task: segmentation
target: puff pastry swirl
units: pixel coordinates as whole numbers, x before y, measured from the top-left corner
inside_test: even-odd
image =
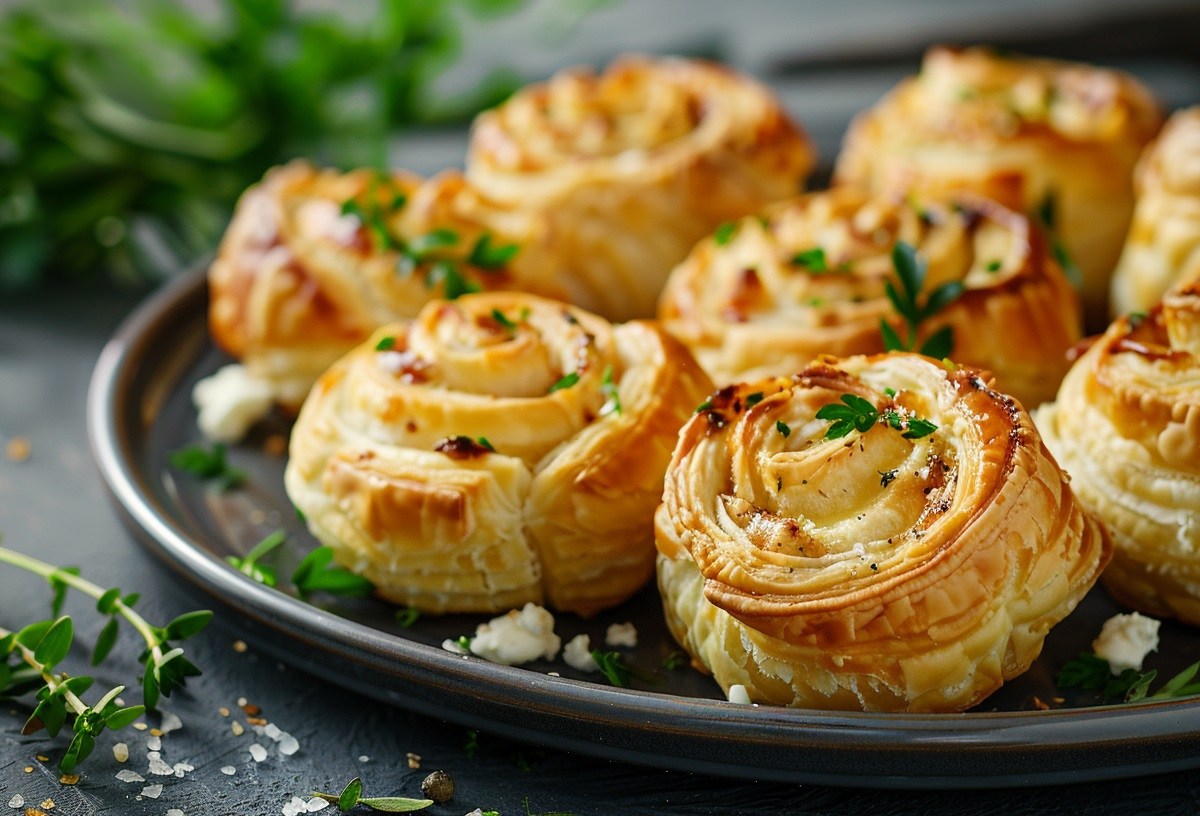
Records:
[[[1036,418],[1052,451],[1070,474],[1080,501],[1112,530],[1115,547],[1113,560],[1102,580],[1118,601],[1157,616],[1170,616],[1200,626],[1200,279],[1171,291],[1148,315],[1119,318],[1078,360],[1064,380],[1056,402],[1041,409]]]
[[[552,242],[560,249],[563,279],[570,300],[614,320],[651,316],[666,276],[696,242],[723,221],[758,210],[767,203],[799,193],[816,159],[812,143],[764,86],[723,66],[692,60],[626,56],[598,75],[581,69],[560,72],[546,82],[527,87],[497,108],[480,114],[473,125],[467,163],[467,177],[490,198],[545,215]]]
[[[1135,178],[1137,201],[1129,234],[1113,279],[1112,298],[1113,313],[1119,315],[1151,309],[1176,282],[1200,276],[1200,105],[1176,113],[1170,118],[1157,139],[1144,153],[1138,164]]]
[[[1082,274],[1085,313],[1104,326],[1109,284],[1133,210],[1132,172],[1140,152],[1160,128],[1162,113],[1149,91],[1133,77],[1117,71],[1079,64],[1003,54],[981,47],[959,50],[938,46],[927,52],[919,75],[904,81],[872,109],[857,116],[848,132],[835,170],[835,181],[891,190],[968,188],[1023,212],[1036,212],[1051,197],[1055,203],[1053,226]]]
[[[414,316],[426,302],[456,289],[519,289],[560,296],[535,249],[538,232],[528,218],[487,202],[458,173],[448,172],[429,180],[401,171],[385,175],[367,169],[341,173],[298,161],[272,170],[243,195],[209,272],[211,333],[218,345],[242,361],[254,378],[268,383],[281,404],[296,410],[319,373],[385,323]],[[467,262],[475,245],[486,234],[491,248],[520,244],[516,257],[484,266]],[[400,247],[421,248],[420,262],[409,264]]]
[[[1112,551],[1103,527],[1084,514],[1025,411],[970,369],[949,370],[920,355],[895,353],[870,357],[823,358],[795,376],[725,387],[684,427],[666,478],[663,503],[657,514],[658,578],[669,628],[699,666],[710,671],[721,686],[744,685],[753,701],[825,709],[929,712],[967,709],[1031,665],[1049,628],[1067,615],[1092,585]],[[855,400],[877,412],[836,438],[825,438],[835,426],[817,414]]]
[[[428,612],[503,611],[531,601],[587,615],[624,600],[651,577],[654,563],[652,521],[677,431],[712,386],[683,346],[653,324],[640,321],[618,326],[577,308],[519,293],[485,293],[429,303],[415,320],[385,327],[323,374],[303,406],[293,431],[284,484],[317,538],[334,549],[337,561],[373,580],[381,597]]]
[[[743,219],[733,231],[699,243],[685,261],[673,271],[660,304],[660,317],[670,332],[681,338],[718,384],[795,373],[820,353],[843,356],[884,351],[879,321],[886,319],[903,337],[905,326],[886,296],[885,282],[896,279],[890,255],[900,240],[914,246],[928,265],[926,291],[950,281],[963,281],[965,293],[922,324],[919,342],[946,325],[954,335],[953,360],[994,371],[1000,388],[1030,406],[1052,399],[1069,364],[1065,354],[1081,337],[1078,298],[1051,255],[1044,235],[1025,217],[991,201],[962,194],[935,195],[905,200],[844,187],[807,195],[772,207],[763,216]]]

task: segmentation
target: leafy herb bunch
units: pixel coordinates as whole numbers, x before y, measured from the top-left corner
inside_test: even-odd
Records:
[[[78,568],[59,568],[0,546],[0,561],[44,577],[53,590],[52,617],[35,622],[13,632],[0,626],[0,698],[15,698],[34,693],[37,702],[21,733],[28,735],[44,729],[53,738],[69,723],[73,736],[59,764],[63,773],[71,773],[93,750],[96,739],[105,729],[118,730],[131,724],[149,708],[156,708],[160,698],[183,686],[187,678],[201,674],[199,669],[184,656],[183,649],[171,643],[202,632],[213,616],[208,610],[185,613],[161,628],[152,625],[133,609],[139,599],[136,593],[124,594],[117,588],[104,589],[81,577]],[[82,698],[95,682],[91,676],[71,676],[55,669],[68,655],[74,639],[73,618],[60,614],[69,587],[95,598],[97,611],[108,618],[94,645],[91,663],[97,666],[106,659],[116,641],[120,620],[125,620],[145,640],[146,648],[140,658],[144,667],[142,679],[143,705],[125,706],[117,700],[126,687],[119,684],[90,705]]]
[[[297,11],[287,0],[221,0],[215,13],[199,14],[182,0],[124,0],[115,4],[83,0],[22,0],[0,16],[0,289],[29,286],[50,277],[84,281],[102,270],[110,280],[141,282],[154,277],[153,271],[190,262],[215,244],[237,196],[271,165],[301,155],[335,166],[385,165],[387,134],[408,124],[462,119],[513,89],[513,77],[494,75],[467,98],[434,101],[428,91],[433,78],[452,61],[458,48],[457,9],[498,13],[518,6],[521,0],[382,0],[373,19],[354,22],[345,14]]]

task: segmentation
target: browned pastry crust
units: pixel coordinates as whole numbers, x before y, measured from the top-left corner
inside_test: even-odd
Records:
[[[1170,616],[1200,626],[1200,280],[1177,286],[1150,314],[1119,318],[1078,360],[1064,380],[1056,402],[1038,411],[1037,422],[1053,452],[1070,474],[1080,501],[1112,530],[1115,547],[1114,559],[1102,578],[1107,588],[1120,602],[1157,616]]]
[[[447,257],[470,286],[485,289],[520,289],[560,296],[536,248],[537,229],[528,218],[488,203],[456,172],[447,172],[427,181],[405,171],[384,175],[366,169],[344,173],[318,169],[301,161],[273,169],[244,194],[209,272],[211,302],[209,318],[213,338],[228,352],[242,361],[253,375],[270,383],[282,404],[297,409],[315,378],[332,362],[366,338],[381,324],[414,316],[426,302],[447,292],[445,283],[431,278],[436,262]],[[486,232],[493,247],[515,242],[522,248],[509,263],[487,269],[465,261],[473,246]],[[400,243],[419,242],[434,232],[454,239],[411,268],[401,267]],[[343,211],[347,201],[367,210],[379,207],[379,221]],[[378,226],[385,226],[388,236],[379,235]]]
[[[1085,312],[1091,321],[1105,322],[1109,284],[1133,210],[1132,171],[1140,153],[1159,128],[1163,114],[1149,91],[1133,77],[1111,69],[1000,53],[987,48],[954,49],[936,46],[927,52],[919,74],[904,81],[872,109],[856,117],[849,130],[835,172],[835,181],[881,190],[969,189],[1023,212],[1036,212],[1050,196],[1055,200],[1055,229],[1082,274]]]
[[[1067,615],[1093,584],[1112,552],[1106,531],[1083,512],[1023,408],[965,367],[949,371],[936,361],[910,353],[820,360],[795,376],[726,387],[682,429],[656,519],[659,582],[669,627],[700,668],[710,670],[721,686],[744,685],[753,701],[827,709],[902,711],[956,711],[972,706],[1032,664],[1050,627]],[[843,405],[846,394],[868,401],[879,419],[836,439],[826,439],[832,423],[816,416],[827,405]],[[916,435],[918,419],[938,426],[927,436]]]
[[[414,321],[387,326],[327,371],[312,390],[294,427],[285,479],[288,494],[320,541],[334,548],[337,560],[372,579],[382,597],[429,612],[502,611],[531,601],[587,615],[621,602],[645,583],[653,571],[652,520],[677,432],[712,385],[682,345],[651,323],[635,322],[616,327],[586,311],[520,293],[488,293],[429,303]]]
[[[1051,255],[1045,235],[1026,218],[994,202],[963,194],[898,198],[842,187],[801,197],[769,208],[763,216],[743,219],[734,230],[701,242],[672,274],[660,304],[660,316],[668,330],[684,341],[717,384],[795,373],[821,353],[843,356],[884,351],[879,321],[886,319],[903,338],[906,327],[885,294],[885,282],[896,279],[890,254],[898,241],[910,243],[928,263],[925,293],[948,281],[963,281],[965,293],[922,325],[919,342],[946,325],[954,332],[953,360],[995,372],[999,387],[1031,407],[1052,398],[1069,365],[1065,354],[1082,336],[1078,298]]]
[[[816,160],[812,143],[764,86],[725,67],[695,60],[628,56],[617,61],[599,75],[580,69],[560,72],[544,83],[528,86],[498,108],[481,114],[474,123],[467,162],[467,178],[492,199],[542,214],[559,257],[569,300],[615,320],[653,316],[656,299],[669,272],[697,241],[723,221],[756,211],[767,203],[797,194]]]
[[[1150,310],[1174,283],[1200,276],[1200,105],[1174,113],[1158,137],[1139,160],[1135,178],[1137,198],[1132,224],[1113,282],[1112,299],[1113,313],[1117,315]]]

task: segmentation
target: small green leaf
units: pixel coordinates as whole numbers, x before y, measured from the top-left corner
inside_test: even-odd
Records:
[[[120,599],[121,594],[119,588],[110,588],[98,599],[96,607],[99,612],[106,615],[112,615],[115,611],[116,602]]]
[[[181,615],[170,622],[166,627],[166,637],[170,640],[176,640],[185,639],[199,633],[212,621],[213,613],[209,610],[198,610]]]
[[[726,245],[732,238],[738,228],[736,222],[722,222],[715,230],[713,234],[713,239],[716,244],[720,246]]]
[[[985,270],[990,273],[998,272],[1002,266],[1002,261],[998,259],[994,259],[985,264]]]
[[[105,717],[105,724],[109,729],[114,731],[119,730],[131,724],[145,713],[145,707],[140,705],[119,709]]]
[[[401,797],[372,797],[359,799],[359,803],[380,812],[395,813],[411,812],[425,809],[434,803],[432,799],[416,799]]]
[[[71,618],[64,616],[55,621],[46,632],[33,650],[35,659],[48,670],[63,660],[68,654],[73,638],[73,624]]]
[[[610,414],[620,415],[622,411],[622,405],[617,384],[613,381],[613,366],[607,365],[603,373],[600,389],[606,399],[599,412],[600,417]]]
[[[80,576],[80,569],[76,567],[64,567],[55,571],[46,578],[53,590],[52,609],[52,617],[56,618],[60,615],[65,602],[68,586],[61,576],[66,575]]]
[[[713,405],[712,400],[706,400],[697,406],[694,412],[696,414],[712,409]]]
[[[923,355],[937,359],[941,359],[949,357],[953,350],[954,344],[953,328],[947,324],[933,333],[922,345],[919,351]]]
[[[242,484],[246,477],[245,472],[231,467],[226,461],[225,446],[215,442],[210,450],[198,445],[189,446],[172,452],[168,461],[175,468],[206,480],[217,480],[222,489],[228,489]]]
[[[824,273],[830,271],[824,249],[820,247],[815,248],[798,252],[792,257],[791,262],[793,265],[802,266],[813,272],[820,273]]]
[[[791,432],[791,429],[789,425],[778,419],[775,424],[776,429],[785,439],[789,437]]]
[[[15,640],[19,643],[27,648],[32,649],[41,641],[47,632],[55,622],[54,620],[44,620],[30,624],[18,631],[15,635]]]
[[[459,234],[453,229],[440,228],[431,231],[408,242],[407,252],[422,260],[435,250],[455,246],[459,240]]]
[[[157,709],[156,708],[160,698],[160,690],[158,681],[154,674],[151,658],[149,658],[143,673],[143,697],[144,707],[149,710]]]
[[[115,643],[118,635],[119,626],[118,621],[115,617],[110,617],[102,629],[95,642],[91,659],[91,664],[96,667],[105,660]]]
[[[82,731],[75,734],[59,765],[61,771],[68,774],[74,771],[78,764],[87,758],[93,750],[95,743],[94,737],[86,731]]]
[[[339,795],[337,805],[340,810],[349,810],[358,804],[363,788],[360,778],[354,777],[343,789]]]
[[[133,592],[125,596],[122,600],[122,604],[127,608],[132,609],[137,604],[140,599],[140,593]]]
[[[433,264],[426,276],[426,286],[432,289],[442,284],[444,298],[448,300],[454,300],[464,295],[481,291],[481,286],[477,283],[464,277],[456,265],[449,261],[442,260]]]
[[[388,335],[390,336],[385,336],[378,341],[375,347],[375,351],[387,351],[394,348],[396,341],[396,337]]]
[[[885,351],[901,351],[906,350],[905,345],[891,325],[885,319],[880,318],[880,330],[884,343]]]
[[[926,271],[925,263],[920,259],[914,247],[905,241],[897,241],[892,252],[892,261],[894,269],[908,297],[908,302],[915,302],[924,282]]]
[[[760,391],[761,392],[753,392],[747,395],[745,399],[745,404],[746,408],[751,408],[760,402],[764,399],[764,393]]]
[[[511,333],[516,330],[517,324],[509,318],[498,308],[491,309],[491,317],[501,326]]]
[[[40,701],[23,726],[22,735],[30,735],[44,728],[51,737],[57,736],[65,722],[67,714],[65,702],[60,695],[48,696]]]
[[[410,628],[420,617],[420,611],[413,607],[406,607],[395,612],[395,619],[398,625],[404,628]]]
[[[676,650],[670,653],[664,660],[662,665],[665,670],[673,671],[688,663],[687,655],[680,651]]]
[[[1056,684],[1058,688],[1063,689],[1081,688],[1085,690],[1096,690],[1102,687],[1112,675],[1109,662],[1092,654],[1084,653],[1077,658],[1069,661],[1063,665],[1056,678]]]
[[[615,651],[605,652],[597,649],[591,651],[591,655],[602,673],[611,685],[619,687],[627,686],[632,669],[625,663],[621,654]]]
[[[571,371],[549,387],[548,393],[552,393],[561,390],[569,388],[577,384],[580,378],[580,374],[576,371]]]
[[[907,429],[902,433],[902,437],[908,439],[915,439],[924,437],[933,433],[938,429],[937,425],[927,420],[916,418],[912,418],[908,420]]]
[[[302,596],[319,591],[337,595],[357,597],[366,597],[374,591],[374,585],[365,578],[340,567],[330,566],[333,559],[333,549],[323,545],[308,553],[297,567],[292,576],[292,582]]]
[[[483,269],[489,270],[501,268],[508,264],[520,249],[516,244],[492,245],[492,234],[484,233],[475,243],[468,258],[468,262]]]

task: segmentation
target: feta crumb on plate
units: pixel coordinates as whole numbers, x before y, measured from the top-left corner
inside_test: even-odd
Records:
[[[192,392],[192,400],[198,410],[197,424],[204,436],[211,440],[225,442],[238,442],[252,425],[268,414],[274,401],[273,389],[269,383],[254,376],[243,365],[231,364],[221,368],[212,375],[196,383]]]
[[[1126,669],[1132,668],[1140,671],[1143,661],[1148,653],[1156,650],[1159,642],[1158,632],[1160,627],[1160,620],[1134,613],[1116,615],[1105,622],[1098,637],[1092,643],[1093,650],[1098,657],[1107,660],[1114,675],[1118,675]]]
[[[627,622],[623,624],[612,624],[607,628],[606,637],[606,644],[611,647],[617,647],[634,648],[637,646],[638,634],[637,630],[633,623]]]
[[[508,665],[517,665],[541,658],[552,660],[559,651],[561,640],[554,632],[554,617],[545,609],[531,602],[519,610],[514,610],[477,627],[475,636],[471,641],[469,651],[492,662]]]
[[[591,654],[590,639],[587,634],[580,634],[569,640],[563,651],[563,659],[571,667],[580,671],[592,672],[599,671],[599,666]]]

